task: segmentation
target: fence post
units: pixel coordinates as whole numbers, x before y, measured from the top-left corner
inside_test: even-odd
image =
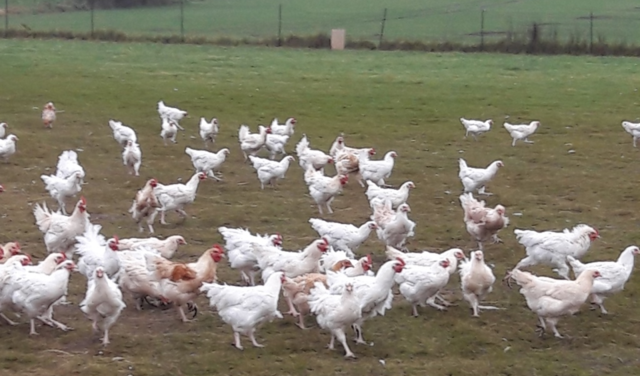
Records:
[[[5,0],[5,12],[4,33],[4,37],[7,38],[8,36],[8,0]]]
[[[591,55],[593,52],[593,22],[594,18],[593,16],[593,12],[591,12],[590,15],[590,38],[589,51]]]
[[[90,0],[90,19],[91,37],[93,40],[94,34],[94,10],[95,0]]]
[[[180,29],[181,41],[184,42],[184,0],[180,0]]]
[[[485,10],[483,7],[481,10],[481,16],[480,35],[481,40],[480,43],[480,51],[484,51],[484,20]]]
[[[379,42],[378,49],[380,49],[383,40],[385,24],[387,16],[387,8],[385,8],[383,13],[383,17],[381,23],[381,29],[379,38]]]
[[[279,48],[282,44],[282,4],[279,4],[278,17],[278,36],[277,45]]]

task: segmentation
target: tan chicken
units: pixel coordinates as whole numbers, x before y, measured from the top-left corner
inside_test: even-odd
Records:
[[[490,267],[485,264],[483,252],[481,251],[470,252],[470,262],[463,262],[460,266],[461,286],[465,300],[471,305],[474,317],[479,317],[479,313],[480,309],[491,310],[495,310],[500,308],[490,306],[480,305],[480,302],[492,291],[492,287],[495,281],[495,277]]]
[[[336,170],[339,174],[348,175],[352,174],[355,175],[357,181],[362,185],[364,185],[360,167],[361,163],[368,161],[370,156],[377,154],[374,148],[367,148],[365,149],[355,149],[354,151],[345,149],[339,150],[335,156],[335,162]]]
[[[153,189],[157,186],[158,181],[154,178],[148,180],[143,188],[138,191],[129,212],[134,220],[138,224],[140,233],[144,231],[142,225],[140,224],[142,220],[146,218],[148,228],[150,233],[154,233],[153,223],[157,214],[157,210],[160,206]]]
[[[500,230],[507,227],[509,223],[509,218],[505,216],[506,207],[499,205],[492,209],[485,207],[485,202],[476,200],[471,193],[467,193],[460,196],[460,200],[464,213],[464,220],[467,231],[478,243],[479,249],[483,250],[483,243],[492,239],[494,243],[501,242],[497,235]]]
[[[53,124],[53,123],[56,119],[56,109],[52,102],[48,102],[44,107],[42,113],[42,119],[43,123],[46,128],[52,128]]]

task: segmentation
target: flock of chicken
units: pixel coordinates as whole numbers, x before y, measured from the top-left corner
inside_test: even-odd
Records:
[[[58,211],[51,211],[46,204],[34,206],[34,216],[49,254],[39,265],[31,265],[31,258],[21,252],[19,243],[8,243],[0,249],[0,316],[11,325],[16,324],[1,312],[24,313],[30,320],[30,334],[36,334],[35,320],[66,331],[70,327],[54,319],[54,306],[64,304],[70,273],[77,270],[87,279],[86,297],[79,305],[98,331],[102,325],[104,346],[109,343],[109,330],[125,307],[123,292],[131,296],[140,310],[144,302],[154,305],[174,304],[183,322],[191,321],[185,311],[197,315],[196,296],[204,293],[223,321],[233,328],[235,348],[243,349],[239,335],[246,335],[259,348],[254,332],[262,324],[282,315],[278,309],[280,290],[299,327],[305,328],[304,316],[314,315],[320,327],[331,332],[331,350],[336,339],[343,345],[347,357],[356,357],[346,342],[346,328],[353,327],[356,343],[364,343],[363,324],[392,307],[394,286],[413,307],[413,315],[418,316],[418,305],[444,310],[451,305],[440,292],[458,270],[462,292],[475,317],[483,310],[500,308],[480,304],[492,290],[496,278],[484,258],[483,243],[500,241],[497,234],[510,223],[503,205],[490,208],[473,196],[473,191],[487,196],[486,186],[504,164],[497,160],[485,168],[469,167],[464,159],[459,159],[459,177],[464,188],[460,201],[467,231],[481,249],[467,255],[458,247],[440,253],[408,251],[404,246],[408,238],[414,235],[415,223],[409,219],[408,197],[415,184],[409,180],[396,189],[386,185],[398,154],[389,150],[381,160],[373,160],[376,149],[346,147],[343,134],[337,137],[328,154],[311,147],[305,134],[295,147],[297,160],[304,172],[304,180],[320,214],[332,213],[331,204],[352,176],[364,189],[371,208],[371,220],[358,226],[313,218],[308,221],[319,237],[301,251],[283,251],[281,234],[253,235],[247,229],[219,227],[225,246],[216,245],[205,251],[195,263],[170,262],[179,246],[187,243],[183,237],[108,239],[100,234],[101,226],[91,223],[86,198],[80,197],[70,215],[66,211],[66,201],[81,193],[85,172],[73,150],[61,153],[55,174],[41,176],[45,188],[58,203]],[[574,314],[588,299],[605,313],[604,298],[622,290],[630,276],[639,247],[631,246],[624,250],[618,260],[583,264],[579,260],[599,236],[597,229],[582,224],[560,232],[515,229],[516,240],[525,247],[526,255],[504,279],[518,283],[530,309],[537,314],[542,332],[549,327],[557,337],[561,337],[555,326],[562,316]],[[195,200],[199,182],[209,177],[220,180],[216,175],[230,150],[224,147],[216,153],[187,147],[185,151],[191,158],[196,172],[187,183],[164,185],[152,178],[137,192],[129,211],[142,233],[144,220],[150,234],[158,211],[164,225],[166,212],[174,211],[186,217],[185,207]],[[269,127],[260,126],[257,134],[242,124],[237,137],[246,161],[252,164],[262,188],[283,179],[294,157],[285,153],[285,146],[294,133],[297,119],[291,118],[281,125],[276,118]],[[123,148],[123,163],[131,174],[139,175],[142,156],[135,131],[119,121],[109,120],[114,138]],[[162,123],[161,138],[175,143],[180,121],[188,113],[160,102],[157,109]],[[385,246],[388,260],[374,273],[371,255],[356,257],[356,252],[374,230]],[[217,283],[217,264],[227,256],[230,267],[239,271],[245,287]],[[535,121],[527,125],[503,124],[514,141],[527,140],[541,124]],[[201,119],[199,129],[206,148],[215,142],[219,129],[217,119]],[[550,265],[563,279],[539,277],[519,269],[537,264]],[[467,135],[477,136],[490,130],[492,121],[462,120]],[[15,153],[15,135],[0,140],[0,155],[6,159]],[[45,127],[51,128],[56,118],[54,105],[48,102],[41,116]],[[640,134],[640,124],[622,124],[636,139]],[[324,168],[333,163],[337,172],[335,176],[325,176]],[[0,122],[0,133],[3,138],[7,125]],[[256,156],[264,149],[270,158]],[[263,285],[255,283],[259,272]],[[577,279],[570,280],[571,267]]]

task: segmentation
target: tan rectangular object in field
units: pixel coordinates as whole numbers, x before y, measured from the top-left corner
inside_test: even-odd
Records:
[[[344,50],[345,46],[345,29],[332,29],[331,34],[331,49],[334,50]]]

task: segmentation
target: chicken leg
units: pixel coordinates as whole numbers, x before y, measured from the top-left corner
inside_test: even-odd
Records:
[[[11,320],[7,317],[4,314],[0,313],[0,317],[2,317],[8,324],[14,326],[19,324]]]
[[[345,358],[356,358],[355,354],[349,348],[346,340],[346,336],[343,329],[339,327],[339,329],[334,330],[332,334],[332,341],[333,343],[334,337],[334,335],[343,346],[345,350]]]
[[[293,302],[290,297],[286,297],[287,302],[289,307],[289,311],[284,314],[289,314],[293,316],[293,317],[297,317],[301,314],[299,313],[298,313],[293,304]]]
[[[239,333],[234,331],[234,345],[237,349],[242,350],[243,350],[243,346],[241,344],[240,335]]]
[[[253,328],[249,333],[249,337],[252,342],[253,346],[258,348],[262,348],[265,346],[263,345],[258,343],[255,338],[255,328]]]
[[[448,307],[440,305],[435,302],[435,296],[432,297],[428,299],[427,299],[426,303],[431,306],[441,311],[446,311]]]
[[[188,323],[196,321],[196,319],[187,319],[187,318],[184,311],[183,306],[178,306],[177,308],[181,317],[183,323]]]
[[[485,191],[486,187],[484,186],[483,186],[479,189],[478,190],[478,194],[481,195],[485,195],[490,196],[494,194],[492,193],[490,193]]]
[[[366,343],[363,338],[362,330],[361,326],[357,324],[353,324],[352,328],[353,328],[356,334],[356,338],[354,339],[357,344],[366,344]]]

